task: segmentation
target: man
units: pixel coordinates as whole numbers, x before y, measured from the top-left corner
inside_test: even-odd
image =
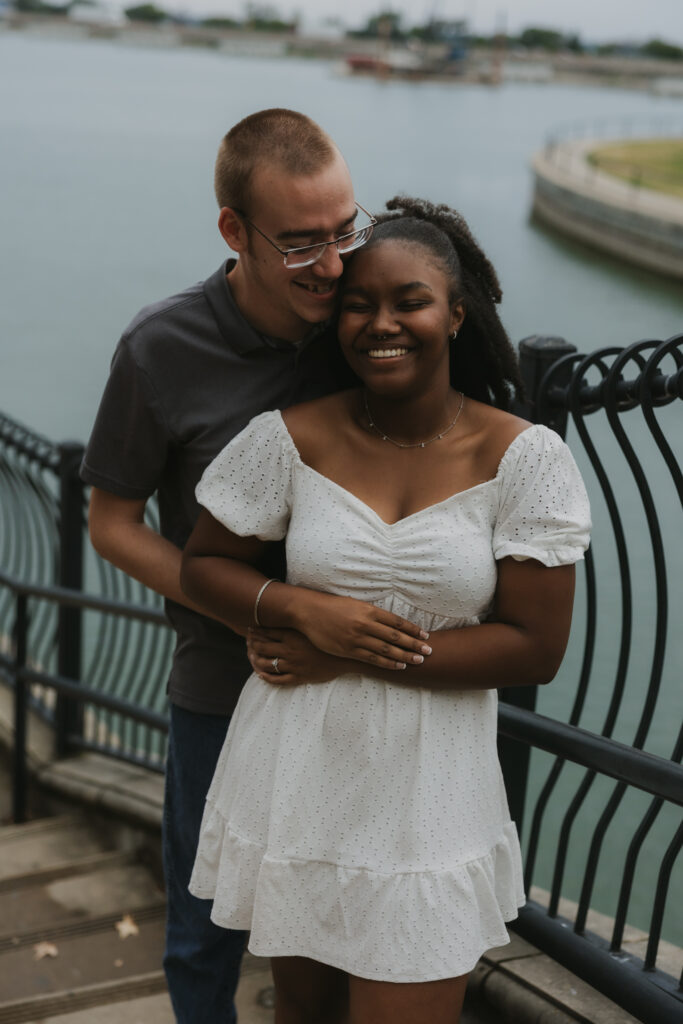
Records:
[[[201,614],[182,593],[179,581],[181,551],[198,513],[193,490],[205,466],[254,415],[339,389],[348,381],[332,336],[323,326],[332,313],[344,255],[365,242],[374,222],[355,202],[348,168],[332,140],[309,117],[279,108],[253,114],[234,126],[220,144],[215,173],[219,233],[240,259],[228,261],[208,280],[141,311],[121,337],[82,467],[82,478],[93,486],[90,510],[90,535],[97,552],[162,595],[178,638],[169,683],[171,710],[163,836],[168,902],[167,944],[164,964],[175,1013],[180,1024],[215,1024],[236,1019],[233,1001],[245,935],[215,927],[209,920],[211,904],[191,897],[187,891],[206,793],[239,692],[250,671],[243,639]],[[161,528],[158,534],[143,523],[146,501],[158,492]]]

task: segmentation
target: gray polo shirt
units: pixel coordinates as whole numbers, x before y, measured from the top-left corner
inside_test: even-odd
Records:
[[[161,534],[182,549],[199,514],[194,489],[204,469],[225,444],[259,412],[288,406],[349,386],[352,381],[331,331],[322,328],[297,345],[260,334],[247,323],[234,302],[226,276],[234,261],[230,261],[204,282],[142,310],[125,331],[115,351],[108,380],[81,468],[83,481],[125,498],[146,498],[158,491]],[[202,713],[230,714],[250,670],[243,639],[220,624],[171,601],[166,601],[167,616],[178,634],[169,684],[170,700],[182,707]],[[281,576],[284,564],[282,548],[278,545],[267,573]]]

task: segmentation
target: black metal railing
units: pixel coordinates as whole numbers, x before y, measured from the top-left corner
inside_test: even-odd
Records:
[[[512,814],[523,834],[529,904],[522,911],[515,929],[647,1024],[673,1024],[683,1019],[683,991],[673,974],[659,966],[662,932],[671,904],[672,879],[683,840],[680,807],[683,803],[683,735],[680,730],[680,629],[670,630],[671,608],[683,607],[683,575],[680,571],[680,512],[683,490],[678,446],[683,440],[683,335],[665,342],[647,341],[582,355],[560,338],[532,338],[520,343],[521,361],[530,401],[521,413],[566,435],[587,480],[595,520],[592,546],[579,577],[574,629],[563,667],[552,687],[503,690],[499,719],[501,757]],[[165,751],[165,683],[173,638],[157,597],[98,558],[84,542],[86,496],[77,476],[80,446],[55,446],[0,416],[0,558],[0,675],[16,690],[15,812],[19,821],[25,802],[25,744],[27,704],[56,724],[58,751],[89,749],[161,770]],[[643,945],[637,956],[625,939],[626,920],[642,927]],[[598,908],[610,932],[590,927],[589,912]]]
[[[642,341],[624,349],[610,348],[582,356],[560,339],[528,339],[519,347],[531,400],[528,417],[571,435],[572,446],[588,478],[595,523],[594,540],[587,554],[570,677],[564,671],[568,699],[552,718],[535,713],[546,694],[530,689],[503,694],[500,713],[501,754],[514,818],[526,826],[526,887],[531,893],[539,873],[549,882],[521,913],[516,929],[647,1024],[672,1024],[683,1020],[683,982],[656,967],[673,868],[683,843],[683,789],[681,705],[680,629],[668,644],[670,607],[680,607],[680,548],[683,478],[674,446],[683,442],[683,335],[664,342]],[[649,888],[644,948],[638,957],[623,944],[637,878]],[[588,914],[598,896],[610,936],[589,931]],[[536,751],[535,788],[527,780],[529,750]],[[584,869],[569,876],[568,865],[572,845]],[[678,556],[677,572],[669,579],[672,556]],[[590,432],[585,419],[595,414]],[[650,842],[657,825],[657,843]]]
[[[30,687],[38,686],[75,706],[82,714],[67,716],[62,728],[61,745],[68,750],[92,750],[158,771],[164,771],[164,755],[161,742],[168,732],[167,715],[60,673],[47,672],[31,665],[28,656],[28,643],[30,618],[29,601],[48,604],[58,608],[62,613],[89,610],[135,623],[168,630],[168,624],[161,610],[92,596],[65,588],[24,584],[0,571],[0,586],[14,598],[13,656],[9,659],[4,653],[0,658],[0,667],[14,686],[13,817],[17,823],[25,821],[27,808],[27,715]],[[143,728],[160,740],[156,754],[150,752],[148,743],[141,747],[130,741],[130,730]],[[104,724],[96,717],[103,714],[116,715],[116,721]],[[96,733],[94,738],[88,724],[88,715],[93,717]]]
[[[20,587],[27,602],[25,675],[32,673],[27,695],[31,708],[54,725],[57,757],[83,746],[157,769],[164,765],[165,736],[139,718],[112,708],[105,697],[166,717],[166,687],[174,636],[163,615],[161,598],[99,557],[85,540],[87,491],[77,475],[84,447],[76,443],[56,445],[0,414],[0,566],[5,574],[0,577],[0,678],[15,686],[17,595]],[[158,521],[155,501],[149,502],[145,518],[154,527]],[[60,679],[84,684],[76,693],[52,681]],[[124,614],[125,608],[137,608],[136,615]]]

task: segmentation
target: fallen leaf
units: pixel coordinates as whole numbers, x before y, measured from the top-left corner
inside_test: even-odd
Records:
[[[46,941],[42,941],[33,946],[35,960],[40,960],[46,957],[54,958],[58,956],[58,951],[57,946],[52,943]]]
[[[124,939],[130,936],[137,936],[139,933],[139,929],[131,914],[125,914],[121,920],[115,923],[115,927],[121,939]]]

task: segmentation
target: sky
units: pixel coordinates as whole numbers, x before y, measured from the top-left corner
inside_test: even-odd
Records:
[[[530,25],[549,27],[569,33],[578,33],[584,42],[612,40],[643,41],[658,36],[683,46],[683,0],[620,0],[614,3],[598,0],[462,0],[344,0],[343,4],[338,0],[254,0],[257,6],[271,6],[287,17],[299,12],[308,27],[325,18],[341,17],[346,27],[359,27],[371,15],[383,9],[390,9],[403,14],[406,24],[427,21],[431,16],[447,19],[466,18],[474,32],[489,34],[501,29],[514,33]],[[167,0],[158,4],[169,9],[195,14],[221,14],[241,18],[246,10],[246,0]]]

